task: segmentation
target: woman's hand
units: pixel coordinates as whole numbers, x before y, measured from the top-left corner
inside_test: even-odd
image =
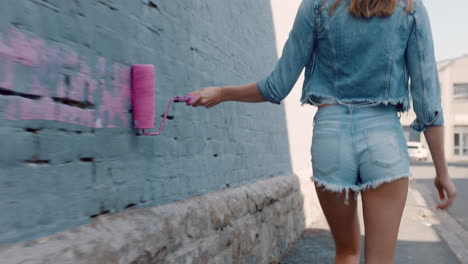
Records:
[[[192,104],[193,108],[201,105],[207,107],[205,108],[210,108],[218,104],[223,101],[222,94],[222,87],[204,87],[199,89],[188,94],[188,95],[197,97],[196,98],[195,100]]]
[[[441,176],[437,175],[434,181],[435,186],[438,191],[439,196],[441,200],[447,199],[436,206],[437,209],[445,209],[451,205],[457,193],[456,187],[451,179],[448,175],[445,175]]]

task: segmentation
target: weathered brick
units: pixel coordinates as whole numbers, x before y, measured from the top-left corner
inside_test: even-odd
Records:
[[[10,165],[14,164],[23,163],[27,160],[33,159],[37,154],[36,134],[28,132],[23,129],[15,128],[10,128],[0,127],[0,162],[3,166]]]

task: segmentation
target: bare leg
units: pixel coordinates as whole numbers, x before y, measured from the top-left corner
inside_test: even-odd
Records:
[[[360,244],[360,232],[359,221],[357,213],[357,200],[353,200],[354,194],[353,190],[349,190],[349,205],[345,205],[344,203],[345,192],[339,193],[328,191],[315,185],[319,201],[335,242],[336,251],[335,264],[359,264]]]
[[[361,192],[363,210],[363,214],[365,230],[365,264],[392,264],[395,252],[398,233],[402,215],[406,201],[408,190],[408,178],[403,178],[387,183],[383,183],[375,189],[371,189]]]

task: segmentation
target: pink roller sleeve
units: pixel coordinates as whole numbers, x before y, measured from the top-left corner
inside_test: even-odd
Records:
[[[138,129],[150,129],[154,128],[155,108],[155,80],[154,65],[146,65],[138,64],[136,65],[132,65],[132,79],[131,98],[133,110],[133,115],[134,127]]]

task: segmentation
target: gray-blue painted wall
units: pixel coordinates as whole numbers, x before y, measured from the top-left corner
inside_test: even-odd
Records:
[[[34,104],[41,110],[40,100],[54,98],[53,104],[67,103],[57,97],[71,97],[70,83],[79,80],[83,67],[64,64],[69,50],[89,65],[88,76],[99,84],[92,96],[80,95],[83,99],[68,102],[68,109],[84,107],[78,103],[91,100],[98,111],[104,102],[99,89],[113,91],[116,77],[111,74],[99,75],[99,60],[105,59],[105,66],[111,73],[116,63],[126,71],[131,64],[152,63],[156,67],[157,98],[157,127],[169,99],[176,95],[182,95],[204,86],[245,84],[265,77],[273,68],[277,60],[271,9],[269,0],[170,0],[99,0],[64,1],[60,0],[0,0],[0,147],[0,243],[5,244],[41,237],[88,223],[91,216],[124,210],[128,207],[147,207],[230,187],[240,186],[260,179],[291,172],[284,107],[266,103],[257,104],[226,102],[211,109],[187,107],[183,104],[173,105],[170,114],[175,118],[167,121],[162,135],[153,137],[137,136],[130,123],[126,125],[119,119],[113,120],[116,128],[85,126],[52,120],[26,119],[20,112]],[[27,63],[28,54],[13,54],[29,48],[11,47],[16,43],[26,43],[33,40],[40,40],[40,46],[59,51],[60,62],[48,67],[43,63]],[[125,112],[119,115],[131,120],[129,97],[121,100]],[[65,77],[65,95],[59,93],[57,84]],[[43,90],[30,88],[39,81]],[[33,54],[45,54],[41,48]],[[19,36],[27,36],[22,41]]]

